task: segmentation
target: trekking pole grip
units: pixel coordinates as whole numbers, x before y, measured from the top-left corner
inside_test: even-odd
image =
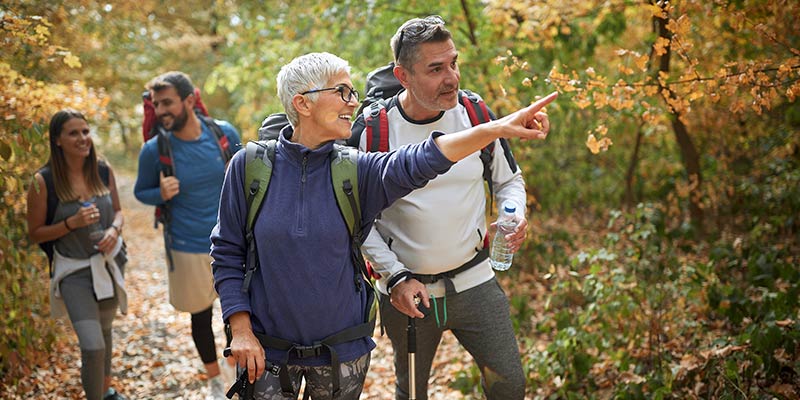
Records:
[[[416,400],[416,362],[415,357],[417,349],[416,332],[416,318],[409,315],[408,319],[407,332],[408,362],[409,384],[409,400]],[[419,296],[415,294],[414,299],[414,304],[418,309],[420,306],[421,300]]]
[[[416,325],[414,317],[408,317],[408,325],[407,329],[408,337],[408,352],[411,354],[416,353],[417,348],[416,341]]]

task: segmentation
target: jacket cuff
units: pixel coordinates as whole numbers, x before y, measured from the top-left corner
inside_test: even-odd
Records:
[[[403,270],[393,275],[387,282],[387,292],[391,293],[392,288],[398,284],[412,277],[414,275],[408,270]]]

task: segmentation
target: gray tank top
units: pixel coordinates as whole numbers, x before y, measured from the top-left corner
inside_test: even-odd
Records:
[[[98,252],[89,238],[89,232],[88,227],[81,227],[56,240],[55,244],[55,248],[61,255],[72,258],[79,259],[85,259],[90,257]],[[109,228],[113,222],[114,216],[114,212],[110,193],[90,200],[95,203],[100,212],[100,224],[105,229]],[[69,202],[59,202],[54,214],[53,224],[62,223],[63,220],[75,214],[82,205],[82,201],[71,201]]]

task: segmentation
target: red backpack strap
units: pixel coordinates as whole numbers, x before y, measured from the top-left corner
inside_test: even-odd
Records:
[[[472,125],[473,126],[484,123],[489,122],[491,118],[488,108],[483,100],[473,92],[466,90],[460,90],[460,99],[467,112]]]
[[[230,144],[228,138],[216,122],[210,116],[206,106],[202,101],[199,88],[195,87],[193,92],[196,101],[194,106],[197,116],[207,124],[209,128],[214,134],[225,164],[232,158],[233,154],[230,148]]]
[[[142,126],[143,143],[150,139],[155,134],[154,127],[156,123],[156,119],[155,112],[151,96],[149,91],[145,91],[142,95],[143,103],[143,110],[144,118]]]
[[[172,153],[169,138],[170,134],[158,125],[155,129],[157,132],[157,146],[159,161],[161,165],[161,170],[164,174],[164,176],[175,176]]]
[[[377,280],[381,279],[381,275],[375,271],[371,263],[367,260],[365,260],[366,268],[368,275],[368,277]]]
[[[364,110],[364,115],[366,134],[366,152],[389,152],[388,131],[388,120],[386,106],[384,100],[377,100]]]
[[[230,144],[227,135],[223,132],[221,128],[212,118],[198,113],[198,118],[204,121],[214,135],[218,145],[225,164],[232,158],[233,154],[230,148]],[[203,110],[197,109],[201,112]]]
[[[194,108],[198,110],[205,116],[209,116],[209,113],[206,107],[202,101],[200,95],[200,91],[199,89],[195,87],[194,90],[193,94],[194,94],[196,100]]]
[[[459,90],[459,100],[466,110],[472,126],[488,122],[493,119],[484,101],[476,94],[468,90]],[[481,149],[479,157],[483,165],[483,178],[487,183],[487,187],[489,192],[490,210],[490,215],[493,208],[494,191],[491,166],[494,154],[495,142],[493,141]]]
[[[459,100],[466,110],[472,126],[488,122],[493,119],[484,101],[476,94],[468,90],[459,90]],[[490,164],[494,149],[494,141],[481,150],[481,157],[486,165]],[[489,160],[483,160],[486,156]]]

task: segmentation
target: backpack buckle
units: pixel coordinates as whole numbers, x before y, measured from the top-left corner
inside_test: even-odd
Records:
[[[297,357],[301,359],[304,358],[308,358],[322,355],[321,353],[322,346],[318,344],[310,346],[295,346],[294,350]]]
[[[278,376],[281,370],[281,366],[273,363],[268,369],[268,372],[275,376]]]
[[[258,180],[253,180],[250,185],[249,190],[249,194],[251,197],[255,195],[258,191],[260,185],[260,181]]]
[[[369,112],[371,117],[373,118],[377,117],[380,113],[380,109],[381,109],[380,105],[380,101],[376,101],[370,105],[370,110]]]

